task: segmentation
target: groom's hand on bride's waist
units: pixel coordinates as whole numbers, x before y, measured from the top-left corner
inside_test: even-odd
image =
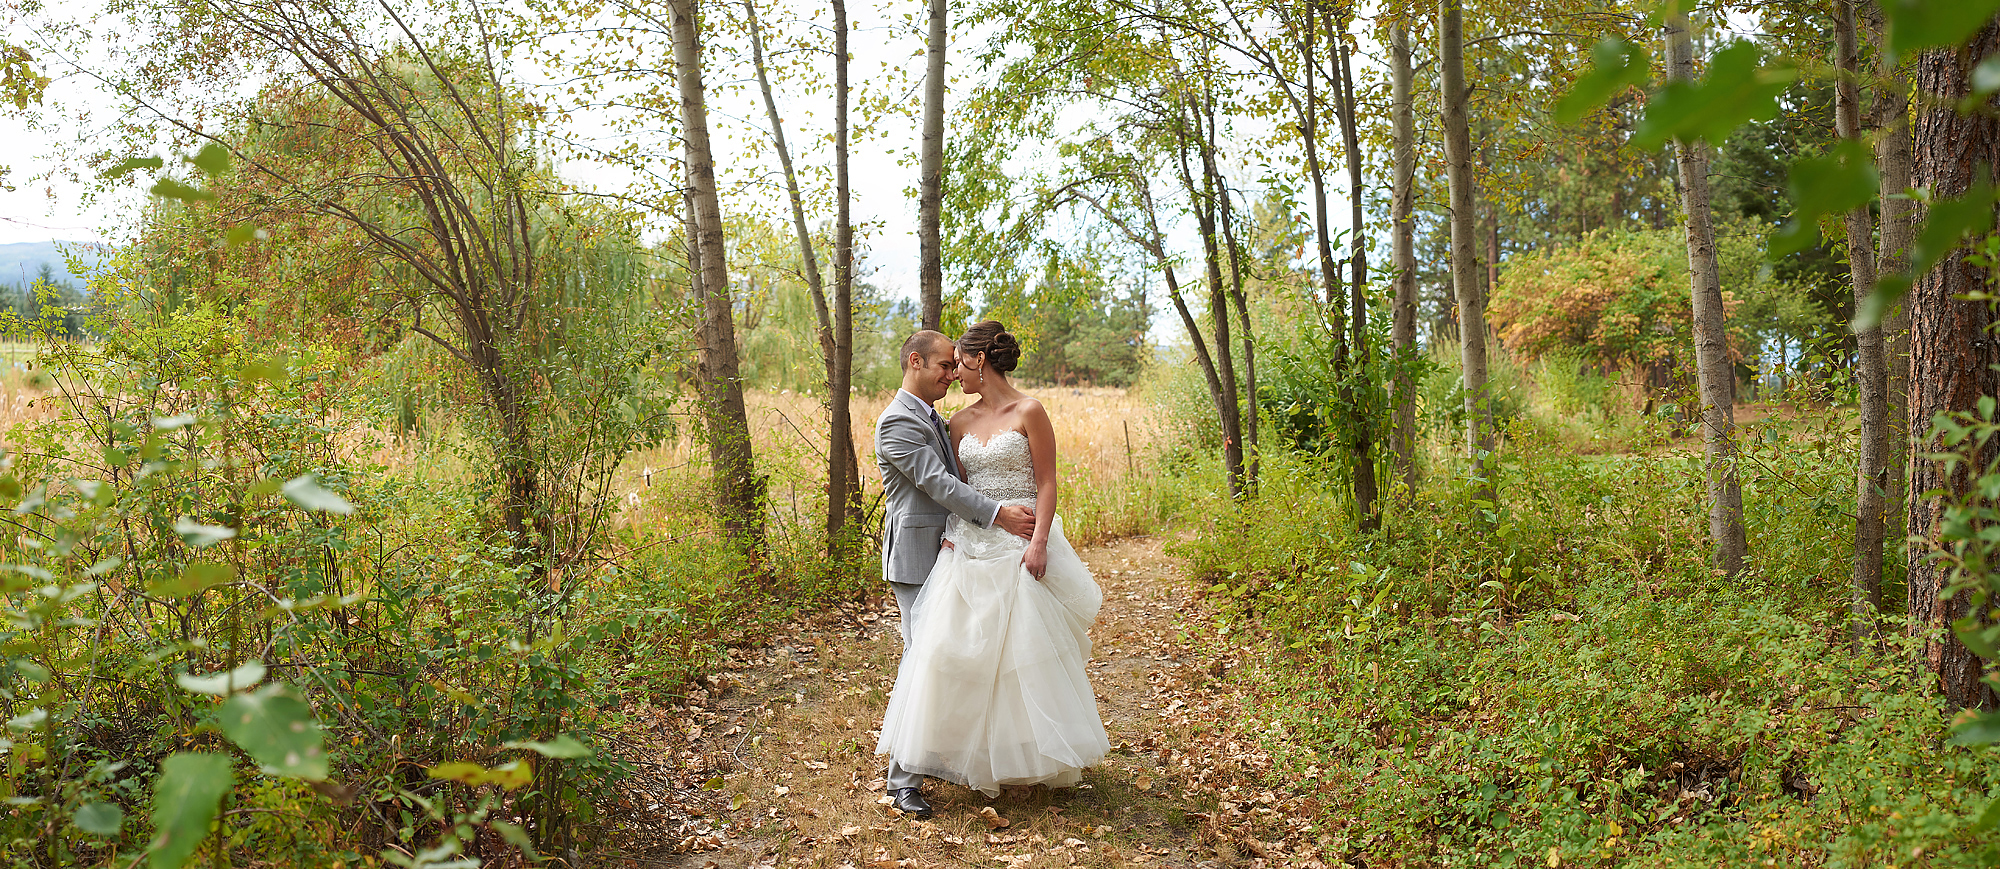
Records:
[[[999,509],[994,521],[995,525],[1008,532],[1024,538],[1032,538],[1036,523],[1036,519],[1033,508],[1023,505],[1003,505]]]

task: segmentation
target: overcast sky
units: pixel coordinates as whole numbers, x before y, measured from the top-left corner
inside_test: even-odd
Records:
[[[852,4],[852,77],[908,111],[890,114],[857,135],[852,160],[854,211],[857,224],[875,224],[861,241],[867,278],[893,295],[914,298],[916,281],[915,200],[906,193],[915,181],[916,114],[923,61],[919,25],[923,0],[860,0]],[[133,184],[89,202],[81,185],[48,175],[51,169],[84,156],[14,118],[0,118],[0,164],[12,166],[13,192],[0,192],[0,243],[55,240],[115,242],[127,234],[144,197]],[[766,117],[749,77],[748,61],[732,65],[727,53],[710,46],[708,86],[718,93],[711,106],[718,160],[739,182],[750,173],[770,173],[766,212],[775,219],[786,213],[769,148],[753,156],[745,151],[742,136],[762,137]],[[830,110],[825,93],[787,98],[782,83],[779,95],[795,157],[803,164],[827,161]],[[59,111],[81,106],[101,115],[123,108],[84,78],[57,78],[44,101]],[[562,172],[573,183],[609,190],[620,186],[618,172],[572,160]],[[985,43],[992,29],[975,24],[954,33],[953,76],[975,72],[959,62]],[[829,17],[821,3],[797,4],[765,0],[767,27],[780,28],[782,8],[803,9],[823,20]],[[57,14],[97,21],[97,0],[57,0],[48,6]],[[956,103],[972,86],[962,79],[951,87],[948,101]],[[1183,249],[1194,249],[1194,236],[1185,227],[1174,233]],[[521,68],[519,78],[548,80],[557,76]],[[588,136],[602,130],[579,118],[575,132]],[[818,69],[830,79],[831,63],[822,59]],[[1335,219],[1344,223],[1346,208],[1335,208]],[[1328,180],[1340,185],[1345,173],[1334,173]],[[884,66],[901,74],[883,75]]]

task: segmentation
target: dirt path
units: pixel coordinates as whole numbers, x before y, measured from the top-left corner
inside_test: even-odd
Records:
[[[767,648],[743,650],[683,706],[642,711],[623,756],[639,761],[641,773],[627,783],[622,805],[605,808],[622,822],[612,866],[900,868],[957,864],[987,867],[1148,865],[1166,867],[1300,865],[1321,868],[1310,802],[1268,785],[1270,761],[1259,746],[1255,699],[1228,676],[1248,651],[1213,638],[1212,619],[1200,601],[1191,602],[1158,538],[1134,538],[1083,551],[1105,593],[1090,671],[1114,751],[1077,789],[1012,791],[993,801],[962,787],[933,781],[926,792],[938,815],[928,823],[899,817],[883,803],[883,765],[872,751],[901,650],[892,601],[825,613]]]

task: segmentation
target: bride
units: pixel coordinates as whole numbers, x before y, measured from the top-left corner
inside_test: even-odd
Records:
[[[1064,536],[1057,512],[1057,477],[1053,427],[1046,409],[1007,380],[1021,356],[1017,340],[999,322],[988,320],[971,327],[957,342],[961,388],[980,400],[950,418],[950,432],[971,486],[1003,504],[1033,504],[1037,523],[1031,540],[950,519],[941,554],[913,608],[921,613],[886,713],[876,754],[892,755],[909,771],[960,783],[994,798],[1003,786],[1071,786],[1110,749],[1085,669],[1092,646],[1088,633],[1102,602],[1101,590]]]

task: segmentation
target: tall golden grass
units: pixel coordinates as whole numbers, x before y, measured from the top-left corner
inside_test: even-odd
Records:
[[[1154,404],[1124,389],[1051,387],[1026,390],[1048,409],[1055,428],[1061,485],[1059,506],[1072,535],[1086,541],[1131,532],[1131,528],[1105,529],[1094,516],[1107,493],[1123,490],[1149,473],[1148,458],[1166,433]],[[769,494],[775,515],[809,526],[824,508],[827,412],[822,395],[759,388],[745,394],[760,474],[769,476]],[[688,488],[706,486],[706,445],[690,430],[678,437],[636,453],[626,462],[620,489],[628,508],[627,520],[668,521],[673,510],[642,509],[665,499],[686,506],[699,501]],[[871,505],[882,489],[874,451],[874,426],[894,393],[856,394],[851,407],[865,500]],[[955,391],[938,405],[945,415],[970,404],[974,398]]]

